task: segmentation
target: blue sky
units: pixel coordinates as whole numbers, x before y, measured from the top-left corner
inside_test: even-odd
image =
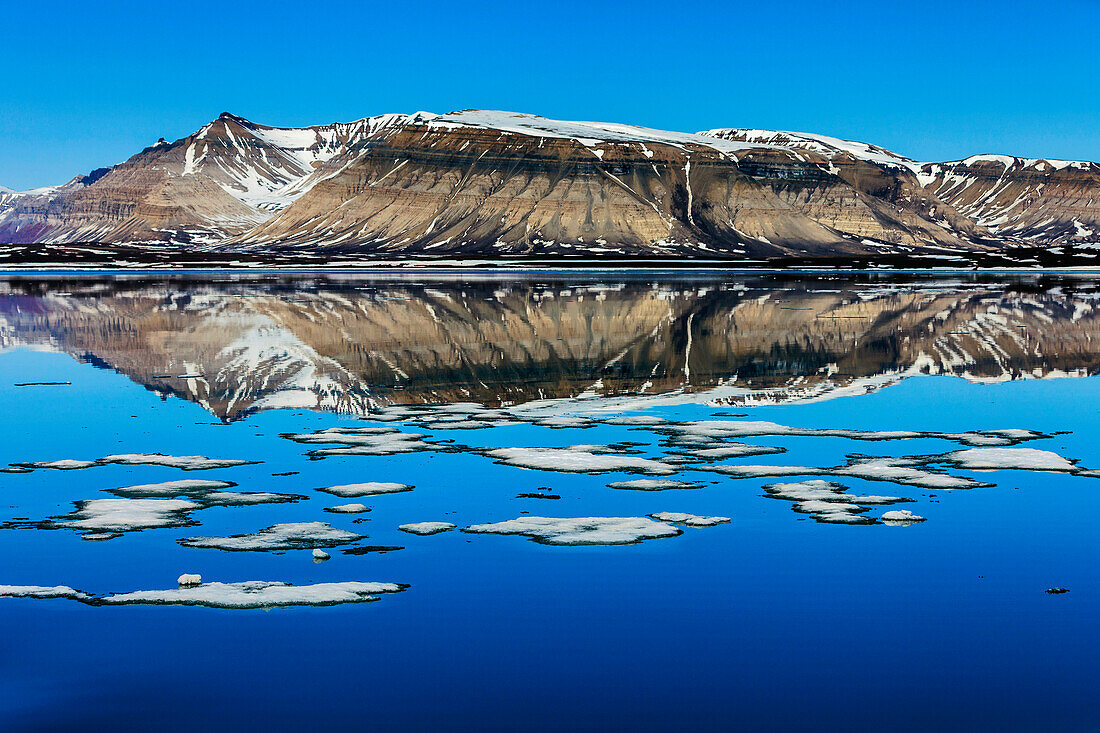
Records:
[[[1056,2],[782,2],[526,2],[300,3],[276,1],[185,4],[162,2],[37,3],[2,0],[4,8],[0,39],[5,64],[0,90],[0,185],[19,189],[62,182],[77,173],[123,160],[160,137],[177,140],[227,110],[270,125],[301,125],[353,119],[382,112],[474,108],[509,109],[568,119],[611,120],[684,131],[726,126],[812,131],[873,142],[921,160],[945,160],[985,151],[1040,157],[1100,160],[1100,60],[1094,36],[1100,25],[1100,0]]]

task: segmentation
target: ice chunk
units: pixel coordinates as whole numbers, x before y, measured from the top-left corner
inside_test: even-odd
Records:
[[[702,516],[685,513],[673,512],[658,512],[647,515],[659,521],[695,527],[704,527],[713,526],[723,523],[728,523],[731,521],[729,517],[715,516]]]
[[[93,597],[88,594],[66,586],[32,586],[0,585],[0,597],[31,598],[70,598],[76,600],[85,600]]]
[[[702,484],[691,482],[669,479],[635,479],[631,480],[611,482],[607,485],[614,489],[648,491],[655,491],[675,489],[697,489],[702,487]]]
[[[465,528],[463,532],[527,536],[537,542],[550,545],[611,545],[632,544],[643,540],[677,536],[683,532],[679,528],[644,517],[601,517],[555,518],[532,516],[526,516],[492,524],[475,525]]]
[[[363,483],[333,486],[317,489],[323,492],[346,498],[387,494],[405,492],[414,489],[412,485],[390,482],[367,482]]]
[[[185,605],[227,609],[253,609],[292,606],[321,606],[374,601],[377,594],[400,592],[409,586],[393,583],[363,582],[340,582],[298,586],[281,582],[247,581],[235,583],[212,582],[166,590],[137,591],[110,595],[92,600],[94,605]]]
[[[446,531],[455,528],[455,524],[447,522],[430,522],[411,523],[400,525],[398,529],[405,532],[420,535],[431,535]]]
[[[888,504],[913,501],[902,497],[873,495],[859,496],[845,493],[847,489],[840,484],[822,480],[808,480],[803,482],[774,484],[763,487],[767,495],[774,498],[795,501],[830,501],[859,504]]]
[[[792,507],[795,511],[811,515],[816,521],[824,523],[855,524],[867,524],[874,523],[874,518],[860,516],[861,512],[865,512],[869,509],[855,504],[831,501],[813,500],[796,502]]]
[[[348,503],[346,504],[338,505],[324,508],[323,511],[332,513],[353,514],[369,512],[370,508],[361,503]]]
[[[210,548],[233,551],[275,551],[321,547],[332,547],[350,543],[362,539],[362,535],[332,527],[323,521],[277,524],[254,533],[234,535],[223,537],[189,537],[180,541],[185,547]]]
[[[201,575],[197,574],[181,574],[177,580],[178,585],[183,586],[189,586],[201,584]]]
[[[924,517],[915,514],[908,510],[896,510],[885,512],[881,517],[884,524],[895,526],[902,526],[920,522],[926,521]]]
[[[674,473],[677,469],[671,465],[655,460],[632,455],[624,455],[614,452],[608,447],[602,447],[608,452],[594,452],[589,445],[589,450],[583,450],[579,447],[563,448],[502,448],[486,450],[485,454],[496,459],[501,463],[529,469],[569,472],[596,473],[603,473],[615,471],[638,472],[658,475]]]
[[[13,465],[34,469],[43,468],[48,469],[73,470],[113,464],[128,465],[156,465],[187,470],[204,470],[254,464],[259,463],[255,461],[234,459],[217,459],[200,456],[174,456],[155,453],[143,453],[141,454],[116,454],[93,460],[81,460],[65,459],[49,461],[18,463]]]
[[[707,460],[782,453],[786,450],[780,447],[762,446],[740,443],[721,444],[716,447],[698,449],[687,451],[690,455]]]
[[[78,509],[55,524],[58,526],[93,532],[124,532],[147,529],[189,525],[188,513],[203,508],[202,504],[187,500],[173,499],[134,499],[112,498],[76,502]]]
[[[324,561],[330,559],[330,554],[320,549],[313,549],[312,553],[312,557],[314,561]]]
[[[1039,471],[1072,472],[1076,470],[1075,462],[1049,451],[1029,448],[972,448],[945,454],[942,459],[963,468],[979,470],[1014,469]]]

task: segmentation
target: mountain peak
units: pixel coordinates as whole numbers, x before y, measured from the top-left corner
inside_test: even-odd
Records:
[[[218,116],[217,121],[231,121],[240,124],[251,124],[250,121],[243,117],[229,112],[224,111]]]

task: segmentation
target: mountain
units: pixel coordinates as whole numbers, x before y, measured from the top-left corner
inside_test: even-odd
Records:
[[[1018,158],[1000,155],[978,155],[959,161],[922,165],[919,174],[922,184],[962,214],[1004,241],[1044,245],[1100,242],[1100,165],[1089,162]]]
[[[256,124],[226,112],[193,134],[171,143],[162,139],[121,164],[77,179],[64,186],[19,194],[7,205],[0,203],[0,241],[52,243],[107,242],[213,243],[254,228],[309,189],[330,163],[357,153],[410,118],[403,115],[386,115],[350,122],[302,128],[279,128]]]
[[[231,420],[269,408],[304,407],[359,414],[384,405],[462,402],[507,405],[586,394],[636,399],[697,399],[734,405],[789,402],[873,390],[915,374],[940,373],[978,381],[1100,374],[1100,310],[1093,284],[1069,278],[995,285],[973,280],[924,280],[920,289],[880,274],[873,281],[832,275],[815,280],[749,275],[719,281],[634,279],[597,285],[575,280],[549,281],[481,279],[464,275],[461,281],[274,277],[106,279],[94,276],[10,279],[0,282],[0,348],[30,346],[61,351],[93,365],[114,369],[153,391],[195,401],[220,419]]]
[[[946,258],[1012,255],[1026,263],[1035,251],[1048,258],[1051,245],[1066,246],[1083,258],[1100,240],[1100,165],[982,155],[948,163],[920,163],[874,145],[805,133],[729,128],[686,134],[611,123],[555,121],[529,114],[468,110],[446,114],[381,115],[352,122],[300,128],[269,127],[226,113],[193,134],[171,143],[161,140],[121,164],[36,193],[0,192],[0,241],[24,244],[158,245],[149,251],[283,257],[358,258],[728,259],[746,262],[782,258],[907,258],[931,262]],[[13,251],[18,259],[34,253],[25,247]]]

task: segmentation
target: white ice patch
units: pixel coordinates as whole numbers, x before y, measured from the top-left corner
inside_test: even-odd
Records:
[[[826,501],[845,502],[859,504],[890,504],[913,501],[902,497],[870,495],[864,496],[846,494],[846,487],[836,483],[822,480],[808,480],[800,482],[774,484],[763,487],[768,495],[774,498],[792,501]]]
[[[656,460],[610,452],[595,452],[576,446],[569,448],[502,448],[486,450],[486,454],[502,463],[523,468],[552,471],[591,473],[601,473],[617,471],[634,472],[663,475],[675,473],[678,469],[668,464]]]
[[[785,449],[777,447],[755,445],[740,443],[722,444],[718,447],[695,449],[687,452],[692,456],[707,460],[715,460],[734,457],[742,457],[783,453]]]
[[[907,458],[880,457],[882,458],[854,459],[846,466],[829,467],[750,465],[726,465],[710,466],[706,470],[744,478],[796,476],[843,476],[936,489],[969,489],[985,485],[975,480],[919,469],[923,462]]]
[[[424,522],[403,524],[398,527],[399,530],[410,533],[420,535],[430,535],[454,529],[457,525],[447,522]]]
[[[411,491],[415,487],[406,484],[391,482],[366,482],[362,483],[334,486],[317,489],[320,491],[345,498],[381,495]]]
[[[145,453],[141,454],[116,454],[93,460],[84,460],[64,459],[49,461],[18,463],[13,465],[30,468],[69,470],[84,469],[98,466],[115,464],[126,465],[156,465],[187,470],[204,470],[253,464],[257,461],[233,459],[217,459],[200,456],[173,456],[156,453]]]
[[[197,574],[181,574],[176,581],[179,586],[192,586],[201,584],[201,575]]]
[[[309,549],[319,547],[331,547],[350,543],[362,539],[361,535],[341,529],[334,528],[323,522],[303,522],[278,524],[253,533],[219,537],[190,537],[180,541],[186,547],[219,549],[233,551],[280,551],[296,549]]]
[[[203,508],[202,504],[187,500],[171,499],[137,499],[112,498],[77,502],[78,509],[59,522],[56,526],[98,533],[131,531],[178,526],[188,523],[188,513]]]
[[[439,449],[441,446],[421,440],[426,435],[415,433],[402,433],[383,428],[382,429],[342,430],[332,430],[309,434],[297,434],[284,436],[296,442],[314,444],[335,444],[341,447],[313,450],[310,455],[323,456],[348,455],[370,455],[375,456],[392,455],[419,451]]]
[[[926,432],[905,430],[871,430],[804,428],[792,427],[766,421],[694,421],[664,426],[661,431],[682,438],[709,439],[756,437],[766,436],[817,437],[833,437],[864,441],[901,440],[928,438],[950,440],[969,445],[1010,445],[1018,442],[1045,437],[1042,433],[1028,430],[1014,429],[964,432],[958,433]]]
[[[611,545],[632,544],[643,540],[677,536],[683,532],[669,524],[642,517],[605,517],[553,518],[533,516],[527,516],[491,524],[475,525],[465,528],[463,532],[526,536],[537,542],[550,545]]]
[[[976,470],[988,470],[1011,469],[1039,471],[1070,472],[1077,470],[1073,462],[1053,452],[1028,448],[975,448],[944,454],[943,459],[961,468]]]
[[[701,516],[692,514],[675,512],[659,512],[648,515],[658,521],[695,527],[707,527],[730,522],[730,517],[714,516]]]
[[[85,600],[93,597],[88,594],[66,586],[34,586],[0,585],[0,597],[49,599],[54,598],[68,598],[76,600]]]
[[[282,582],[260,581],[246,581],[234,583],[213,582],[181,585],[174,589],[138,591],[97,596],[63,586],[26,586],[0,585],[0,597],[37,598],[69,598],[92,606],[117,605],[181,605],[228,609],[256,609],[293,606],[323,606],[374,601],[378,594],[401,592],[409,586],[403,584],[353,581],[297,586]]]
[[[345,504],[324,508],[324,511],[332,513],[353,514],[363,513],[370,511],[369,507],[361,503],[349,503]]]
[[[896,510],[885,512],[882,516],[882,520],[884,524],[895,526],[902,526],[925,521],[925,517],[917,515],[908,510]]]
[[[697,483],[670,479],[635,479],[623,481],[611,482],[607,485],[612,489],[647,491],[656,491],[676,489],[697,489],[703,486]]]

